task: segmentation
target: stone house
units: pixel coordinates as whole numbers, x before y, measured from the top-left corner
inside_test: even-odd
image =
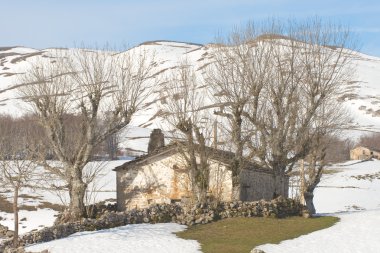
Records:
[[[173,203],[191,199],[192,194],[188,168],[187,169],[178,143],[174,143],[164,146],[163,136],[160,131],[154,130],[151,136],[151,140],[156,138],[155,135],[161,135],[162,140],[158,141],[158,145],[155,149],[153,145],[149,144],[148,154],[144,155],[115,168],[117,180],[117,204],[120,211],[136,208],[144,208],[156,203]],[[209,196],[222,201],[231,201],[232,186],[231,172],[228,168],[228,164],[234,153],[208,147],[210,155],[209,164],[210,162]],[[272,199],[275,185],[272,171],[256,168],[251,163],[247,163],[247,167],[243,170],[241,178],[241,200],[246,201],[252,201],[264,199],[268,200]],[[277,188],[281,190],[280,194],[287,197],[288,193],[289,178],[287,176]]]
[[[359,146],[351,150],[350,151],[350,159],[353,160],[363,160],[371,158],[380,159],[380,151],[379,149],[363,146]]]

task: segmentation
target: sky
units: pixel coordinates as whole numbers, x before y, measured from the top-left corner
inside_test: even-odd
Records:
[[[190,1],[170,0],[60,0],[0,0],[0,22],[1,26],[0,39],[0,46],[22,46],[40,49],[51,47],[72,47],[79,44],[92,45],[102,45],[106,43],[116,47],[123,45],[133,46],[150,40],[170,40],[206,44],[212,42],[218,34],[224,34],[236,27],[244,26],[251,21],[260,22],[269,18],[288,19],[304,19],[317,16],[323,20],[327,20],[348,26],[352,32],[361,52],[380,57],[380,0],[372,0],[276,0],[194,0]]]

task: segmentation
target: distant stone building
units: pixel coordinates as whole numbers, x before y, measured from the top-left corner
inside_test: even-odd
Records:
[[[380,151],[379,149],[363,146],[359,146],[351,150],[350,151],[350,159],[353,160],[363,160],[371,158],[380,159]]]
[[[137,207],[143,208],[155,203],[169,203],[178,202],[184,199],[191,198],[192,193],[189,176],[189,172],[180,153],[179,145],[175,143],[164,146],[157,136],[163,137],[157,129],[152,134],[157,147],[150,143],[150,153],[144,155],[115,168],[117,176],[117,204],[120,211]],[[222,201],[231,201],[232,186],[231,172],[228,168],[228,164],[234,153],[211,148],[208,148],[210,152],[210,170],[209,195]],[[248,201],[253,201],[263,199],[269,200],[272,199],[274,190],[274,178],[271,171],[262,169],[254,168],[252,164],[248,164],[242,173],[241,182],[241,200]],[[286,197],[288,196],[288,190],[289,180],[287,176],[284,181],[276,188],[281,189],[280,194]]]

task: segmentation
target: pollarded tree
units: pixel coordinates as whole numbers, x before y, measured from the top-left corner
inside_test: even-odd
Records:
[[[257,114],[260,107],[261,94],[269,74],[268,70],[272,51],[270,43],[264,43],[260,36],[263,28],[257,27],[252,23],[242,30],[236,30],[229,35],[226,40],[220,40],[211,49],[212,61],[204,74],[206,82],[211,92],[211,97],[213,101],[219,108],[214,111],[215,114],[224,117],[223,122],[227,122],[227,131],[233,145],[232,150],[235,155],[230,164],[232,175],[232,199],[236,200],[240,200],[240,174],[244,165],[244,150],[252,133],[252,127],[248,132],[245,126],[244,115],[250,106],[251,111],[255,110]],[[249,117],[254,118],[253,113]]]
[[[318,120],[315,120],[313,124],[313,133],[311,137],[309,137],[309,151],[307,156],[303,159],[304,163],[300,170],[301,181],[300,194],[302,202],[305,204],[310,214],[315,214],[316,211],[313,203],[314,191],[320,181],[323,174],[323,171],[327,163],[327,156],[328,148],[331,144],[331,142],[337,139],[341,133],[342,129],[342,126],[346,125],[349,119],[347,111],[341,106],[337,100],[330,100],[324,102],[316,112]]]
[[[256,134],[250,145],[252,156],[258,158],[256,162],[273,170],[275,177],[274,197],[280,193],[284,176],[292,170],[294,163],[310,154],[313,150],[312,144],[316,137],[322,138],[321,133],[328,133],[339,125],[339,129],[348,124],[344,111],[337,109],[340,105],[333,104],[345,91],[349,84],[352,77],[353,70],[350,65],[351,60],[355,57],[354,53],[346,49],[350,42],[347,30],[339,26],[323,24],[320,20],[316,19],[299,24],[292,22],[277,31],[282,31],[284,36],[267,40],[267,43],[273,44],[271,61],[267,70],[270,74],[269,78],[262,93],[260,114],[256,114],[256,110],[254,106],[246,114],[247,118],[251,123]],[[319,124],[323,118],[324,124]]]
[[[332,101],[336,101],[346,90],[350,83],[353,71],[350,64],[355,55],[352,51],[344,49],[351,46],[348,31],[340,26],[324,24],[317,18],[300,23],[291,21],[285,25],[275,20],[262,24],[259,28],[249,24],[246,30],[232,33],[226,43],[220,43],[216,45],[213,54],[214,60],[211,64],[206,74],[206,79],[213,92],[214,99],[223,108],[215,113],[227,117],[229,124],[229,128],[235,148],[236,155],[232,165],[233,171],[235,192],[238,192],[239,174],[242,158],[246,155],[241,150],[249,150],[249,154],[245,158],[252,161],[259,167],[270,169],[274,172],[275,187],[273,193],[274,197],[286,191],[283,179],[297,161],[307,156],[311,151],[311,144],[317,132],[315,126],[321,115],[319,111]],[[331,110],[336,113],[331,118],[340,118],[341,110]],[[330,124],[323,127],[332,128],[336,122],[328,121]],[[348,121],[343,122],[339,121],[341,129]]]
[[[209,163],[210,151],[207,147],[212,130],[210,118],[206,110],[202,110],[204,103],[205,95],[202,89],[202,82],[196,76],[192,67],[183,61],[178,68],[173,71],[162,92],[165,100],[161,106],[161,108],[164,113],[164,118],[168,125],[175,130],[179,131],[180,135],[180,141],[179,143],[181,155],[185,162],[189,172],[191,188],[197,201],[202,203],[206,201],[207,193],[209,186]]]
[[[22,84],[19,89],[22,98],[31,105],[46,133],[50,147],[60,162],[62,167],[54,167],[44,162],[44,166],[50,173],[54,173],[66,182],[69,190],[70,200],[69,208],[65,219],[77,220],[85,215],[84,198],[87,186],[83,179],[83,169],[90,160],[94,147],[129,124],[134,114],[144,107],[144,102],[150,91],[148,82],[152,75],[153,61],[145,52],[139,52],[135,54],[122,53],[113,55],[109,52],[98,50],[72,49],[53,52],[50,61],[43,61],[33,62],[27,72],[20,79]]]

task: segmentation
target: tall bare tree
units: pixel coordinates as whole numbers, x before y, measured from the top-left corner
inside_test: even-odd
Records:
[[[122,53],[113,55],[109,52],[102,50],[75,49],[71,50],[60,50],[53,52],[50,61],[33,62],[25,75],[20,78],[22,84],[19,89],[22,98],[28,102],[38,116],[40,124],[44,127],[52,150],[60,162],[62,167],[54,167],[45,162],[44,166],[49,172],[57,175],[67,182],[70,198],[70,205],[66,215],[71,219],[75,220],[85,216],[84,197],[87,186],[83,179],[83,169],[90,160],[94,147],[129,124],[134,113],[143,108],[145,99],[149,94],[149,86],[148,82],[152,74],[153,62],[144,51],[133,54]]]
[[[328,100],[323,103],[317,111],[317,119],[313,123],[313,128],[311,137],[309,137],[309,151],[307,156],[303,160],[305,161],[301,176],[301,180],[300,195],[310,214],[315,214],[316,211],[313,203],[314,191],[321,179],[325,167],[328,161],[327,156],[328,149],[332,142],[338,138],[342,131],[341,126],[346,125],[349,120],[348,112],[343,108],[341,106],[337,100]]]
[[[259,26],[250,25],[244,30],[232,33],[226,43],[218,43],[214,52],[215,62],[211,65],[205,78],[214,91],[214,98],[221,105],[221,109],[215,113],[227,117],[230,123],[229,129],[235,147],[236,157],[232,164],[234,179],[235,197],[238,196],[239,172],[239,164],[244,156],[259,166],[273,171],[275,184],[273,195],[275,197],[286,191],[283,181],[286,174],[291,171],[295,162],[307,156],[312,150],[311,143],[321,131],[315,127],[323,115],[320,110],[326,110],[328,104],[337,100],[339,96],[345,92],[353,75],[353,69],[350,63],[355,56],[352,51],[344,49],[351,46],[349,32],[338,25],[326,24],[317,18],[298,23],[292,19],[286,25],[276,20],[271,20]],[[330,117],[334,119],[345,119],[343,110],[329,110]],[[337,123],[342,124],[337,128],[342,128],[348,121],[329,121],[330,125],[323,125],[327,129],[337,127]],[[241,150],[249,150],[249,154],[245,155]]]
[[[205,73],[205,78],[206,82],[210,88],[212,99],[219,108],[213,112],[225,118],[224,121],[228,122],[227,131],[231,137],[235,156],[231,161],[230,167],[232,172],[232,182],[233,188],[232,195],[232,199],[236,200],[240,200],[240,175],[241,171],[244,166],[244,149],[252,133],[247,131],[244,125],[244,115],[248,108],[248,104],[257,112],[259,111],[261,94],[268,76],[269,72],[267,71],[271,56],[271,44],[263,43],[259,36],[261,31],[252,23],[242,30],[237,29],[231,33],[225,41],[221,40],[214,46],[211,52],[212,58],[212,62]]]
[[[187,62],[183,62],[177,69],[173,71],[163,91],[165,98],[165,102],[161,106],[164,113],[166,121],[171,127],[180,132],[180,152],[188,167],[192,189],[197,201],[201,202],[205,202],[209,185],[209,163],[210,149],[206,149],[212,131],[210,118],[206,111],[202,109],[205,97],[201,88],[203,86],[201,81],[196,76],[192,67],[187,64]]]
[[[316,137],[313,143],[312,149],[308,156],[302,161],[302,165],[300,173],[300,193],[301,203],[305,204],[308,210],[311,215],[317,213],[313,202],[314,195],[314,191],[320,180],[322,176],[323,170],[326,164],[326,146],[329,144],[325,142],[327,139],[323,140],[323,138]]]
[[[258,157],[262,166],[269,167],[274,171],[276,186],[274,192],[274,196],[279,194],[285,174],[291,171],[295,162],[307,156],[312,150],[311,142],[322,133],[328,133],[327,129],[338,128],[348,124],[344,111],[339,110],[339,106],[331,106],[346,89],[353,74],[350,63],[354,56],[352,52],[345,49],[349,44],[348,31],[338,26],[323,24],[318,18],[300,24],[290,23],[282,29],[275,29],[284,32],[288,37],[268,40],[267,43],[273,43],[271,63],[267,71],[271,73],[262,98],[262,112],[259,116],[252,119],[248,112],[247,117],[254,126],[256,133],[255,139],[251,148],[252,156]],[[324,131],[321,131],[321,120],[325,121],[323,125]],[[255,111],[254,107],[251,111]]]

